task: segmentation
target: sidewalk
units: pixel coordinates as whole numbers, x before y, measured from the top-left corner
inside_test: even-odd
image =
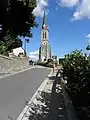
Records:
[[[51,78],[48,78],[52,80],[54,79],[52,88],[51,93],[51,102],[50,100],[51,104],[50,102],[50,108],[48,118],[47,120],[68,120],[67,113],[66,112],[64,100],[63,91],[61,86],[59,82],[58,84],[59,77],[57,74],[56,76],[52,76]]]
[[[56,85],[56,76],[58,69],[55,69],[54,73],[47,78],[43,87],[43,89],[39,89],[32,102],[27,101],[29,102],[26,104],[26,108],[24,110],[17,119],[18,120],[67,120],[67,118],[64,105],[64,99],[62,93],[63,92],[61,87],[60,85]]]

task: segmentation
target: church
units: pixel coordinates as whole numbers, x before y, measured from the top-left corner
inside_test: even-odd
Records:
[[[49,59],[51,59],[51,48],[49,42],[49,32],[48,27],[46,23],[46,17],[45,12],[44,10],[43,22],[41,30],[41,44],[39,50],[39,61],[41,62],[45,62]]]

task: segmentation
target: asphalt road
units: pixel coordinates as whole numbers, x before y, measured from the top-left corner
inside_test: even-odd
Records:
[[[0,120],[8,120],[8,116],[13,117],[11,118],[16,119],[24,108],[25,106],[25,100],[23,99],[26,99],[28,95],[28,99],[29,97],[30,99],[35,92],[46,77],[50,72],[50,70],[45,68],[31,68],[33,69],[20,73],[0,79]]]

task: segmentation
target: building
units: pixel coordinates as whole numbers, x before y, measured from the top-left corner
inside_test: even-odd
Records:
[[[64,56],[63,58],[59,58],[59,64],[62,64],[65,60]]]
[[[53,54],[52,58],[54,62],[57,62],[57,56],[54,56]]]
[[[20,57],[21,58],[26,57],[26,53],[24,49],[21,47],[13,49],[13,52],[11,53],[9,53],[9,57]]]
[[[39,61],[41,62],[45,62],[49,59],[51,59],[51,48],[49,44],[49,32],[48,27],[46,23],[46,17],[45,12],[44,10],[43,22],[41,30],[41,44],[39,50]]]

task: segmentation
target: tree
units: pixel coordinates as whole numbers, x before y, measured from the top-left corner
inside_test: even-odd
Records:
[[[36,24],[35,19],[36,17],[32,14],[34,13],[32,13],[34,9],[36,6],[36,0],[5,0],[3,1],[5,2],[1,1],[0,6],[0,23],[2,26],[2,32],[0,34],[0,43],[1,45],[3,41],[6,45],[7,42],[10,43],[8,48],[11,48],[10,45],[15,42],[18,35],[25,37],[25,36],[32,37],[32,33],[31,31],[33,27],[37,27],[37,22]]]

